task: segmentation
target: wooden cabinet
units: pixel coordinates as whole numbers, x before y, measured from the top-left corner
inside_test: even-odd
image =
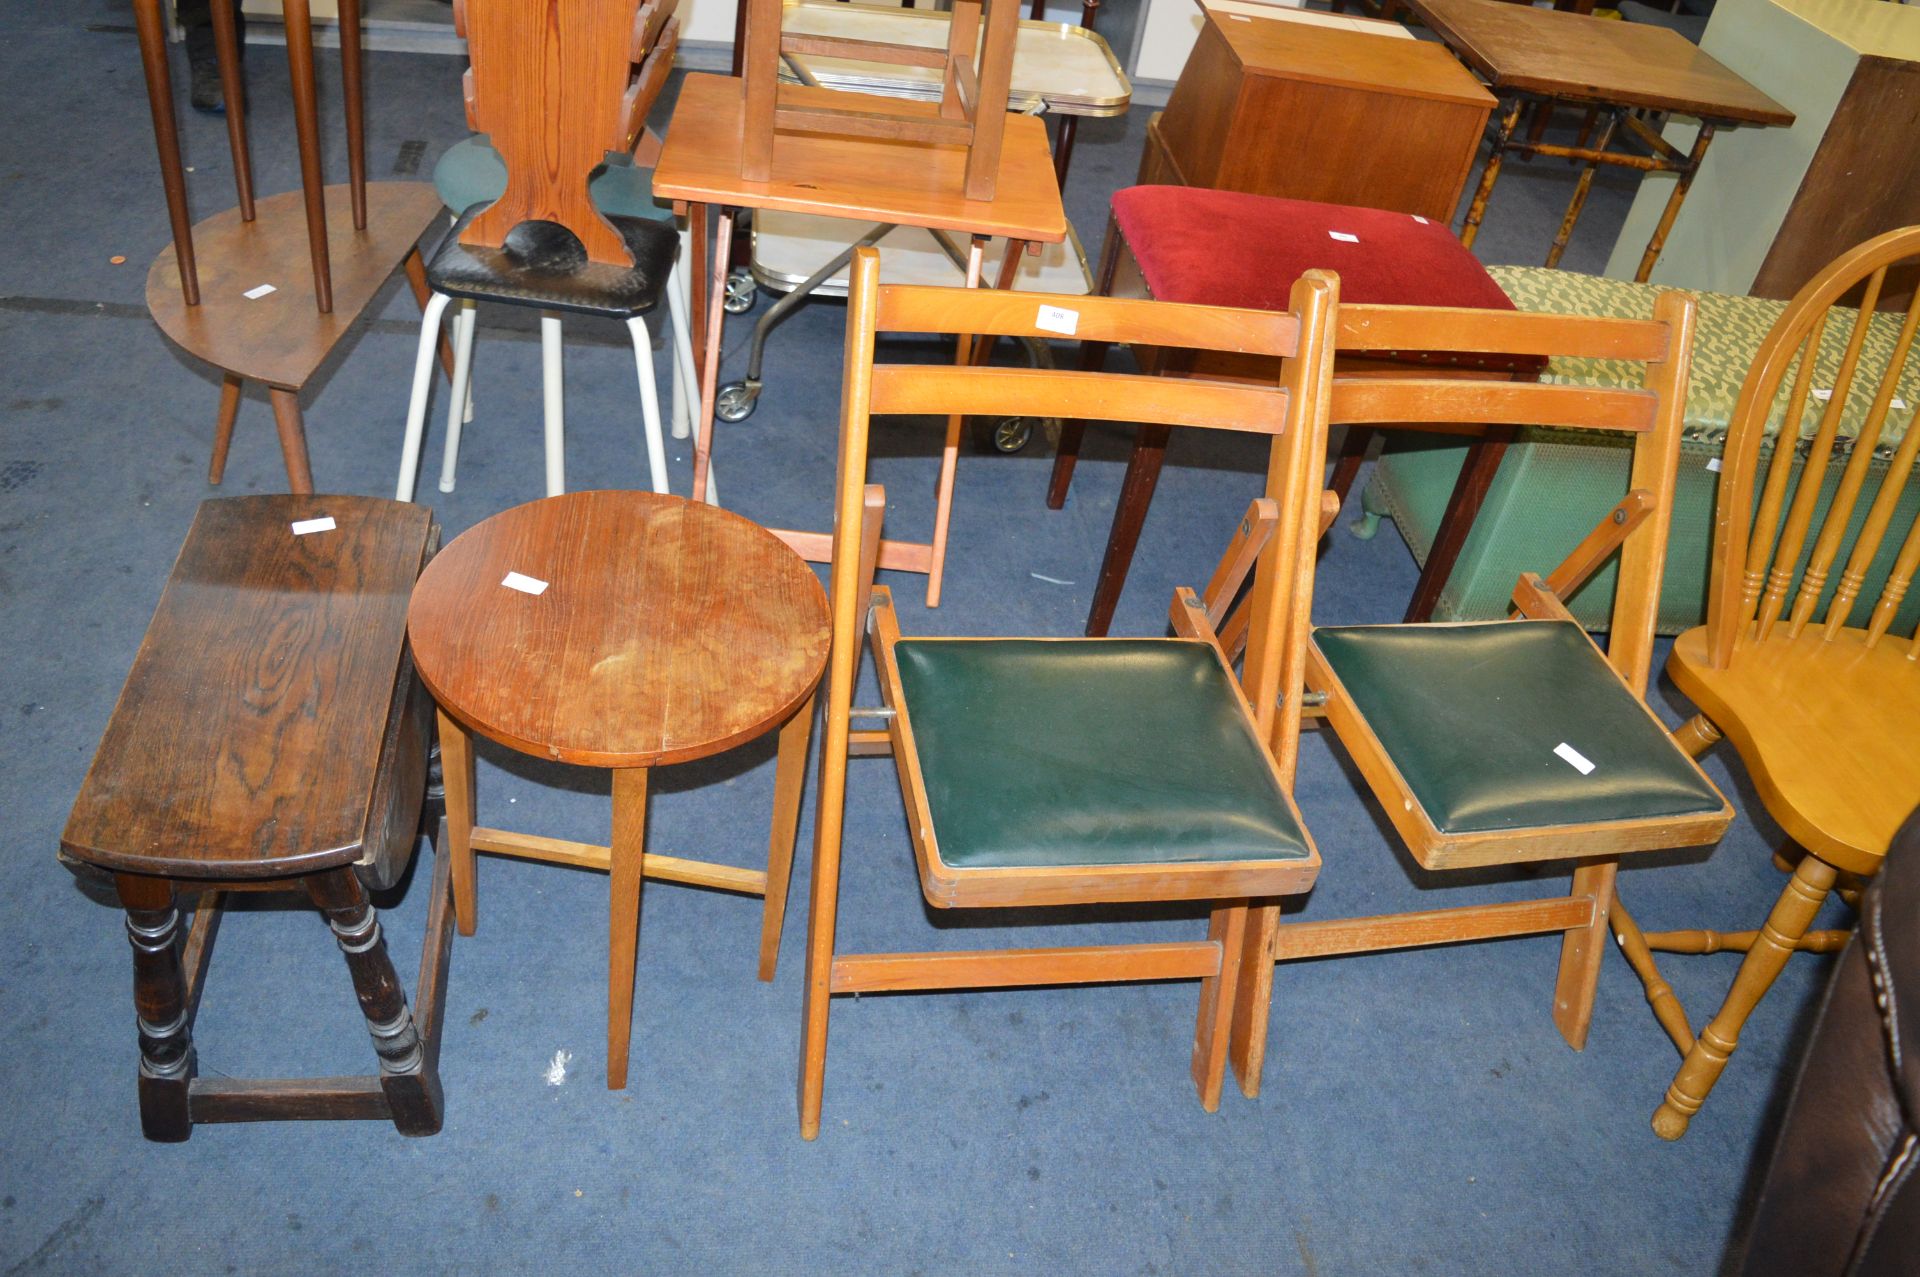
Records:
[[[1396,23],[1328,25],[1284,10],[1265,18],[1209,8],[1204,27],[1162,113],[1151,122],[1138,181],[1199,186],[1407,212],[1446,222],[1453,215],[1495,99],[1444,47],[1410,38]]]

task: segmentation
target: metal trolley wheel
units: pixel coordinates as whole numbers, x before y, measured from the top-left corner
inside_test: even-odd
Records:
[[[757,284],[749,269],[737,268],[728,275],[722,306],[727,314],[743,314],[752,310],[757,300]]]
[[[1043,429],[1046,423],[1029,417],[1003,417],[974,418],[971,423],[973,445],[976,451],[985,453],[1014,454],[1021,452],[1029,445],[1037,429]]]
[[[719,419],[730,423],[742,421],[751,415],[755,409],[762,385],[758,379],[729,382],[720,388],[716,396],[714,412]]]

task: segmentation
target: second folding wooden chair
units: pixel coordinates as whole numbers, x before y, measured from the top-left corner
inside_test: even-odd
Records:
[[[850,297],[831,587],[833,618],[808,938],[800,1096],[802,1136],[818,1135],[832,994],[1199,978],[1202,987],[1191,1069],[1203,1106],[1218,1105],[1247,899],[1296,894],[1312,886],[1320,862],[1290,797],[1315,546],[1319,534],[1336,280],[1315,272],[1296,283],[1289,311],[1244,311],[1149,302],[879,285],[877,253],[863,248],[855,257]],[[1204,610],[1185,608],[1179,639],[902,638],[888,591],[870,588],[880,508],[865,491],[869,420],[872,415],[960,413],[1139,421],[1242,430],[1272,439],[1264,488],[1271,531],[1255,554],[1229,552],[1221,578],[1252,577],[1243,673],[1236,678]],[[1212,902],[1208,935],[1185,942],[929,953],[839,953],[835,941],[849,754],[892,754],[925,896],[934,908],[1088,905],[1109,902]],[[1037,338],[1064,310],[1092,340],[1237,350],[1281,359],[1278,385],[1229,385],[1105,373],[940,365],[874,365],[876,333],[965,333]],[[885,705],[871,710],[852,706],[863,635],[870,634]]]

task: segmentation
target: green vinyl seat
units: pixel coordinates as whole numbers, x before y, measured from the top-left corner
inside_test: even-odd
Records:
[[[1726,801],[1602,657],[1578,625],[1563,620],[1457,624],[1381,625],[1318,628],[1311,640],[1339,683],[1337,693],[1351,704],[1378,741],[1435,828],[1444,835],[1595,823],[1642,821],[1721,812]],[[1586,771],[1564,753],[1568,750],[1592,766]]]
[[[476,134],[448,148],[434,168],[433,181],[443,203],[457,215],[475,206],[498,200],[507,187],[507,171],[504,161],[485,135]],[[597,209],[607,216],[672,221],[672,208],[654,203],[650,169],[641,169],[623,161],[604,164],[591,176],[589,190]]]
[[[1169,639],[902,639],[894,645],[901,704],[924,785],[933,853],[944,868],[963,871],[1311,860],[1312,846],[1235,689],[1210,643]]]

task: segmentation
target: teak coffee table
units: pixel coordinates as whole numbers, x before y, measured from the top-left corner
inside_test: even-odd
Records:
[[[62,856],[113,874],[133,951],[140,1046],[139,1093],[142,1126],[151,1140],[185,1141],[194,1123],[278,1119],[391,1119],[402,1134],[425,1135],[440,1129],[439,1026],[450,946],[449,869],[439,838],[424,949],[411,1013],[366,894],[395,884],[414,853],[425,797],[431,708],[404,654],[408,593],[439,536],[429,510],[365,497],[254,496],[202,502],[61,837]],[[299,892],[324,914],[343,952],[379,1061],[378,1075],[300,1079],[199,1078],[192,1026],[225,892]],[[177,896],[198,895],[190,932],[182,947]]]
[[[831,629],[824,590],[808,565],[764,527],[710,505],[648,492],[588,491],[541,499],[497,514],[459,536],[438,555],[418,582],[407,620],[419,676],[438,702],[455,913],[461,934],[473,935],[476,923],[475,851],[610,871],[610,972],[607,1077],[610,1090],[626,1085],[641,884],[644,876],[764,896],[759,975],[773,976],[797,828],[816,686],[824,670]],[[649,769],[721,753],[758,737],[780,726],[769,864],[764,872],[644,852]],[[610,847],[475,826],[475,772],[470,732],[532,756],[613,771]]]
[[[1491,0],[1403,0],[1501,99],[1501,113],[1490,155],[1461,230],[1462,243],[1471,247],[1506,154],[1557,156],[1586,163],[1545,264],[1556,266],[1587,198],[1598,164],[1680,175],[1635,273],[1636,282],[1647,281],[1717,126],[1788,126],[1795,115],[1673,30]],[[1601,121],[1597,135],[1568,146],[1513,136],[1528,101],[1589,107]],[[1702,127],[1690,151],[1683,154],[1637,113],[1675,113],[1700,119]],[[1647,152],[1609,149],[1623,131]]]

